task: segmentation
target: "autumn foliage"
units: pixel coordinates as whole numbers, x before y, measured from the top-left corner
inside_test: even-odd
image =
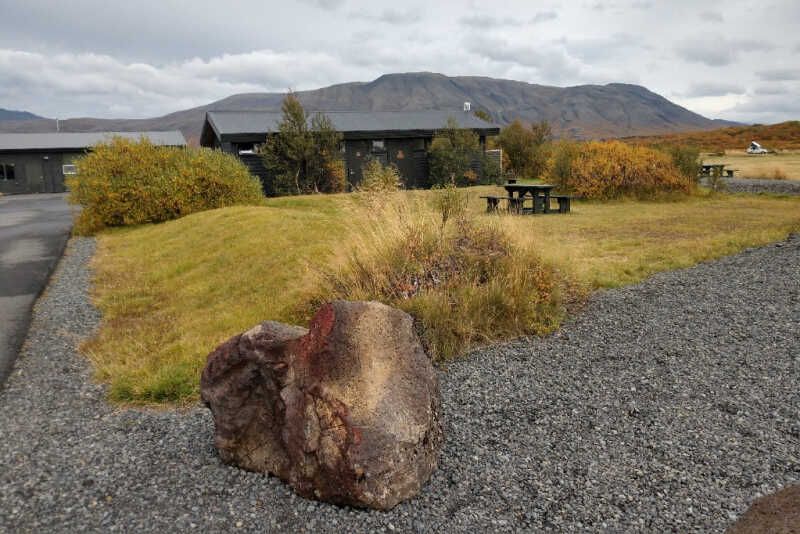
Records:
[[[181,217],[199,211],[241,204],[260,204],[263,197],[260,183],[235,156],[203,148],[181,148],[156,146],[144,138],[137,141],[116,138],[108,143],[96,145],[90,153],[76,161],[77,175],[67,180],[71,202],[82,206],[75,225],[76,234],[92,234],[108,227],[160,222]]]
[[[635,144],[656,145],[695,146],[706,152],[722,152],[726,150],[745,150],[754,139],[770,150],[800,149],[800,121],[789,121],[771,125],[748,125],[729,127],[712,130],[627,138],[623,141]]]
[[[669,154],[646,147],[629,145],[618,141],[611,142],[563,143],[557,146],[550,178],[561,190],[579,197],[594,199],[611,199],[627,197],[641,199],[655,198],[667,194],[689,194],[693,186],[693,179],[678,170]]]

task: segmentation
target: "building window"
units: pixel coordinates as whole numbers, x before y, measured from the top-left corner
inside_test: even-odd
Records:
[[[385,150],[385,141],[383,140],[373,140],[372,143],[372,150],[375,151],[381,151]]]
[[[75,165],[71,164],[66,164],[62,166],[62,171],[64,175],[75,175],[77,174],[77,170]]]
[[[15,164],[0,164],[0,180],[15,180]]]

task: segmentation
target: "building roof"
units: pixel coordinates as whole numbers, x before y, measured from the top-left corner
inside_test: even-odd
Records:
[[[115,137],[137,140],[142,137],[148,138],[153,144],[168,146],[186,146],[186,141],[181,131],[147,131],[143,132],[84,132],[80,133],[66,132],[34,133],[0,133],[0,151],[7,150],[46,150],[50,151],[63,150],[77,150],[86,149],[96,144],[109,141]]]
[[[497,133],[499,126],[481,119],[470,112],[458,111],[425,110],[421,111],[339,111],[321,112],[330,118],[336,130],[344,134],[357,132],[361,133],[376,132],[384,134],[394,132],[433,132],[445,127],[449,118],[454,118],[461,128],[481,130],[490,130],[486,133]],[[208,111],[206,117],[206,126],[210,125],[218,138],[228,135],[240,135],[244,134],[261,135],[277,131],[282,116],[282,112],[260,111]],[[310,120],[317,112],[308,113]]]

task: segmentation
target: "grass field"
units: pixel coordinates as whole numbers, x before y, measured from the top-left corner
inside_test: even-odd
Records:
[[[729,168],[738,169],[734,176],[744,178],[761,178],[774,179],[778,170],[778,175],[793,180],[800,180],[800,151],[785,151],[761,155],[749,155],[743,150],[726,150],[724,156],[712,156],[708,154],[702,154],[703,163],[727,163]]]
[[[234,207],[199,213],[166,223],[109,231],[101,234],[93,267],[95,271],[94,300],[104,315],[99,334],[83,346],[96,367],[98,379],[110,384],[111,399],[134,404],[183,403],[198,398],[198,378],[208,352],[225,339],[266,319],[299,322],[298,303],[320,283],[320,268],[342,254],[370,224],[351,194],[270,199],[265,207]],[[570,215],[517,217],[486,215],[479,196],[495,188],[469,188],[471,219],[501,226],[520,247],[533,251],[578,285],[591,289],[634,283],[655,272],[682,267],[785,237],[789,232],[800,230],[800,199],[746,196],[693,197],[673,202],[636,202],[576,203]],[[410,192],[400,194],[424,202],[430,192]]]

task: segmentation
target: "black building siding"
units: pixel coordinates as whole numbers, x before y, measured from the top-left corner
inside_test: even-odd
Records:
[[[66,191],[64,180],[63,165],[70,163],[82,153],[68,152],[32,152],[0,151],[0,165],[14,165],[14,180],[0,179],[0,193],[7,194],[42,193],[57,193]]]

